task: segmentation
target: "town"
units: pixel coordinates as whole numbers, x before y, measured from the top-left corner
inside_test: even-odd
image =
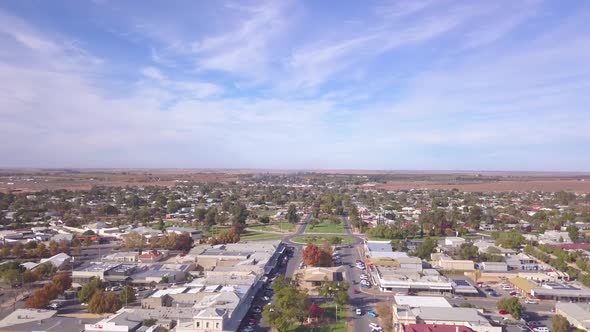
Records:
[[[507,331],[560,332],[590,329],[590,193],[569,191],[461,191],[457,189],[389,189],[387,175],[302,173],[280,174],[245,174],[203,182],[180,180],[171,185],[94,186],[88,190],[48,189],[24,192],[16,190],[0,193],[0,278],[0,331],[40,331],[59,326],[60,331],[167,331],[190,332],[225,331],[295,331],[496,332]],[[34,174],[3,176],[4,183],[37,181]],[[478,175],[476,181],[494,183],[502,179]],[[455,183],[475,180],[457,176]]]

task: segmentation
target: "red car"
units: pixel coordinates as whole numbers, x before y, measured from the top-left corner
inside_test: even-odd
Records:
[[[354,290],[354,294],[358,294],[361,292],[359,290],[355,289]]]
[[[502,315],[506,315],[507,313],[508,312],[504,310],[500,310],[498,313]]]

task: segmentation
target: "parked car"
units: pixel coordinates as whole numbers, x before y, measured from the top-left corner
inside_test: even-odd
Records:
[[[382,331],[382,328],[378,325],[375,323],[370,323],[369,326],[370,327],[372,331]]]
[[[356,308],[356,314],[357,316],[361,316],[362,314],[362,310],[360,308]]]
[[[533,328],[533,331],[536,332],[549,332],[549,328],[545,326],[541,326]]]
[[[504,315],[508,314],[508,312],[504,310],[499,310],[498,312],[499,314]]]
[[[374,311],[370,310],[367,311],[367,315],[368,315],[372,317],[376,317],[378,316]]]
[[[526,299],[525,302],[527,304],[537,304],[540,303],[536,300],[530,299]]]

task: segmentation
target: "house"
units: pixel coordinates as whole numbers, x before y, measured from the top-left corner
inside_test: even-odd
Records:
[[[506,262],[483,262],[478,265],[480,266],[482,271],[487,272],[507,272],[508,270],[508,266]]]
[[[448,247],[457,248],[461,246],[462,244],[466,243],[466,240],[464,238],[458,237],[446,237],[444,241],[444,245]]]
[[[536,271],[540,269],[540,267],[536,260],[525,254],[521,253],[506,258],[506,262],[510,270]]]

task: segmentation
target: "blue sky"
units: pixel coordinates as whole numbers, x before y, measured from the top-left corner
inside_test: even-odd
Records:
[[[590,171],[590,2],[584,1],[317,1],[28,1],[0,1],[0,167],[127,167],[448,170],[543,170]]]

